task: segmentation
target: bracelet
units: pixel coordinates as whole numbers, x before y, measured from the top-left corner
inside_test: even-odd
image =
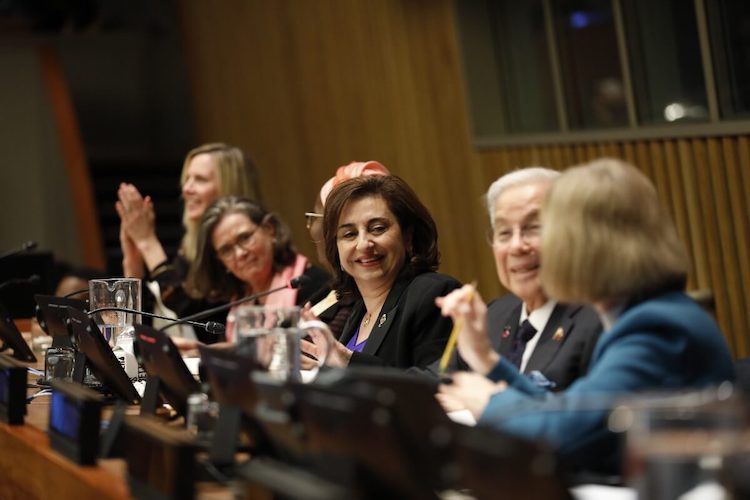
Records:
[[[169,261],[170,260],[164,260],[153,269],[149,274],[152,276],[158,275],[172,267]]]

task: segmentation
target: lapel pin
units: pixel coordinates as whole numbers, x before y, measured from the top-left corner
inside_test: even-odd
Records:
[[[562,327],[558,327],[556,331],[554,333],[552,339],[558,342],[562,340],[564,335],[564,331]]]
[[[510,334],[510,328],[509,326],[505,326],[501,334],[502,338],[508,338]]]
[[[386,321],[386,314],[384,313],[380,318],[378,325],[378,327],[382,327],[382,326]]]

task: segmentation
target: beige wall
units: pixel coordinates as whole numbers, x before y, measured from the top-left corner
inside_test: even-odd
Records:
[[[19,45],[0,48],[0,129],[0,184],[2,191],[0,198],[0,252],[18,247],[21,243],[30,240],[38,241],[40,250],[52,250],[57,257],[76,264],[82,264],[81,247],[73,211],[73,204],[48,100],[43,85],[38,54],[36,48]]]
[[[623,156],[641,166],[654,180],[673,212],[695,261],[690,287],[713,289],[717,300],[717,317],[736,355],[750,355],[748,313],[750,306],[750,180],[747,173],[748,145],[747,137],[510,148],[479,152],[471,144],[452,4],[451,0],[228,0],[207,5],[197,0],[184,0],[183,7],[188,64],[192,71],[199,141],[222,139],[243,146],[261,167],[266,201],[290,223],[301,249],[313,256],[304,228],[302,213],[310,208],[318,187],[338,166],[352,160],[378,159],[407,180],[430,208],[440,229],[444,271],[466,282],[477,278],[482,293],[488,298],[500,293],[491,255],[482,235],[487,222],[479,198],[491,181],[511,169],[530,164],[546,164],[559,169],[601,155]]]

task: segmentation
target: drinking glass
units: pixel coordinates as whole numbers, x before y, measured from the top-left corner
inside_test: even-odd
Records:
[[[676,499],[689,492],[699,496],[708,492],[732,495],[738,484],[731,464],[747,459],[748,449],[747,409],[743,400],[733,393],[731,386],[727,384],[710,390],[672,395],[653,396],[631,401],[616,410],[627,416],[625,473],[628,484],[637,491],[639,499]]]
[[[103,308],[122,308],[141,311],[141,280],[136,278],[111,278],[89,280],[90,304],[91,311]],[[112,348],[117,344],[118,337],[125,332],[132,329],[133,322],[139,322],[140,318],[137,314],[120,311],[101,311],[92,316]]]
[[[187,430],[196,435],[206,437],[210,437],[218,420],[219,406],[216,401],[210,401],[208,397],[205,393],[195,393],[188,396],[187,405],[186,426]]]
[[[72,380],[75,360],[75,352],[73,348],[69,347],[51,347],[47,349],[45,356],[45,380],[57,379],[68,380]]]
[[[240,345],[240,350],[253,358],[257,369],[268,372],[272,378],[282,381],[293,381],[306,382],[314,379],[327,356],[330,348],[326,335],[320,331],[329,329],[320,321],[301,321],[300,308],[296,306],[262,306],[250,305],[241,307],[235,315],[236,340]],[[309,341],[316,345],[320,353],[316,360],[302,353],[302,341]]]

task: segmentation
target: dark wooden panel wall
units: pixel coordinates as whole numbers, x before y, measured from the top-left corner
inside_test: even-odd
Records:
[[[509,148],[479,152],[471,143],[452,1],[444,0],[228,0],[209,4],[196,0],[183,0],[183,11],[186,45],[194,92],[199,136],[202,141],[222,140],[242,146],[259,164],[266,203],[291,224],[299,249],[311,256],[315,255],[304,228],[303,212],[310,209],[319,188],[338,166],[353,160],[378,159],[412,184],[439,224],[444,271],[466,281],[477,280],[486,299],[500,293],[491,253],[483,238],[487,220],[480,198],[492,180],[517,167],[538,163],[560,169],[600,156],[620,156],[640,166],[654,181],[671,210],[694,260],[689,287],[713,289],[718,319],[736,356],[750,356],[750,171],[750,142],[748,137],[704,138]]]

